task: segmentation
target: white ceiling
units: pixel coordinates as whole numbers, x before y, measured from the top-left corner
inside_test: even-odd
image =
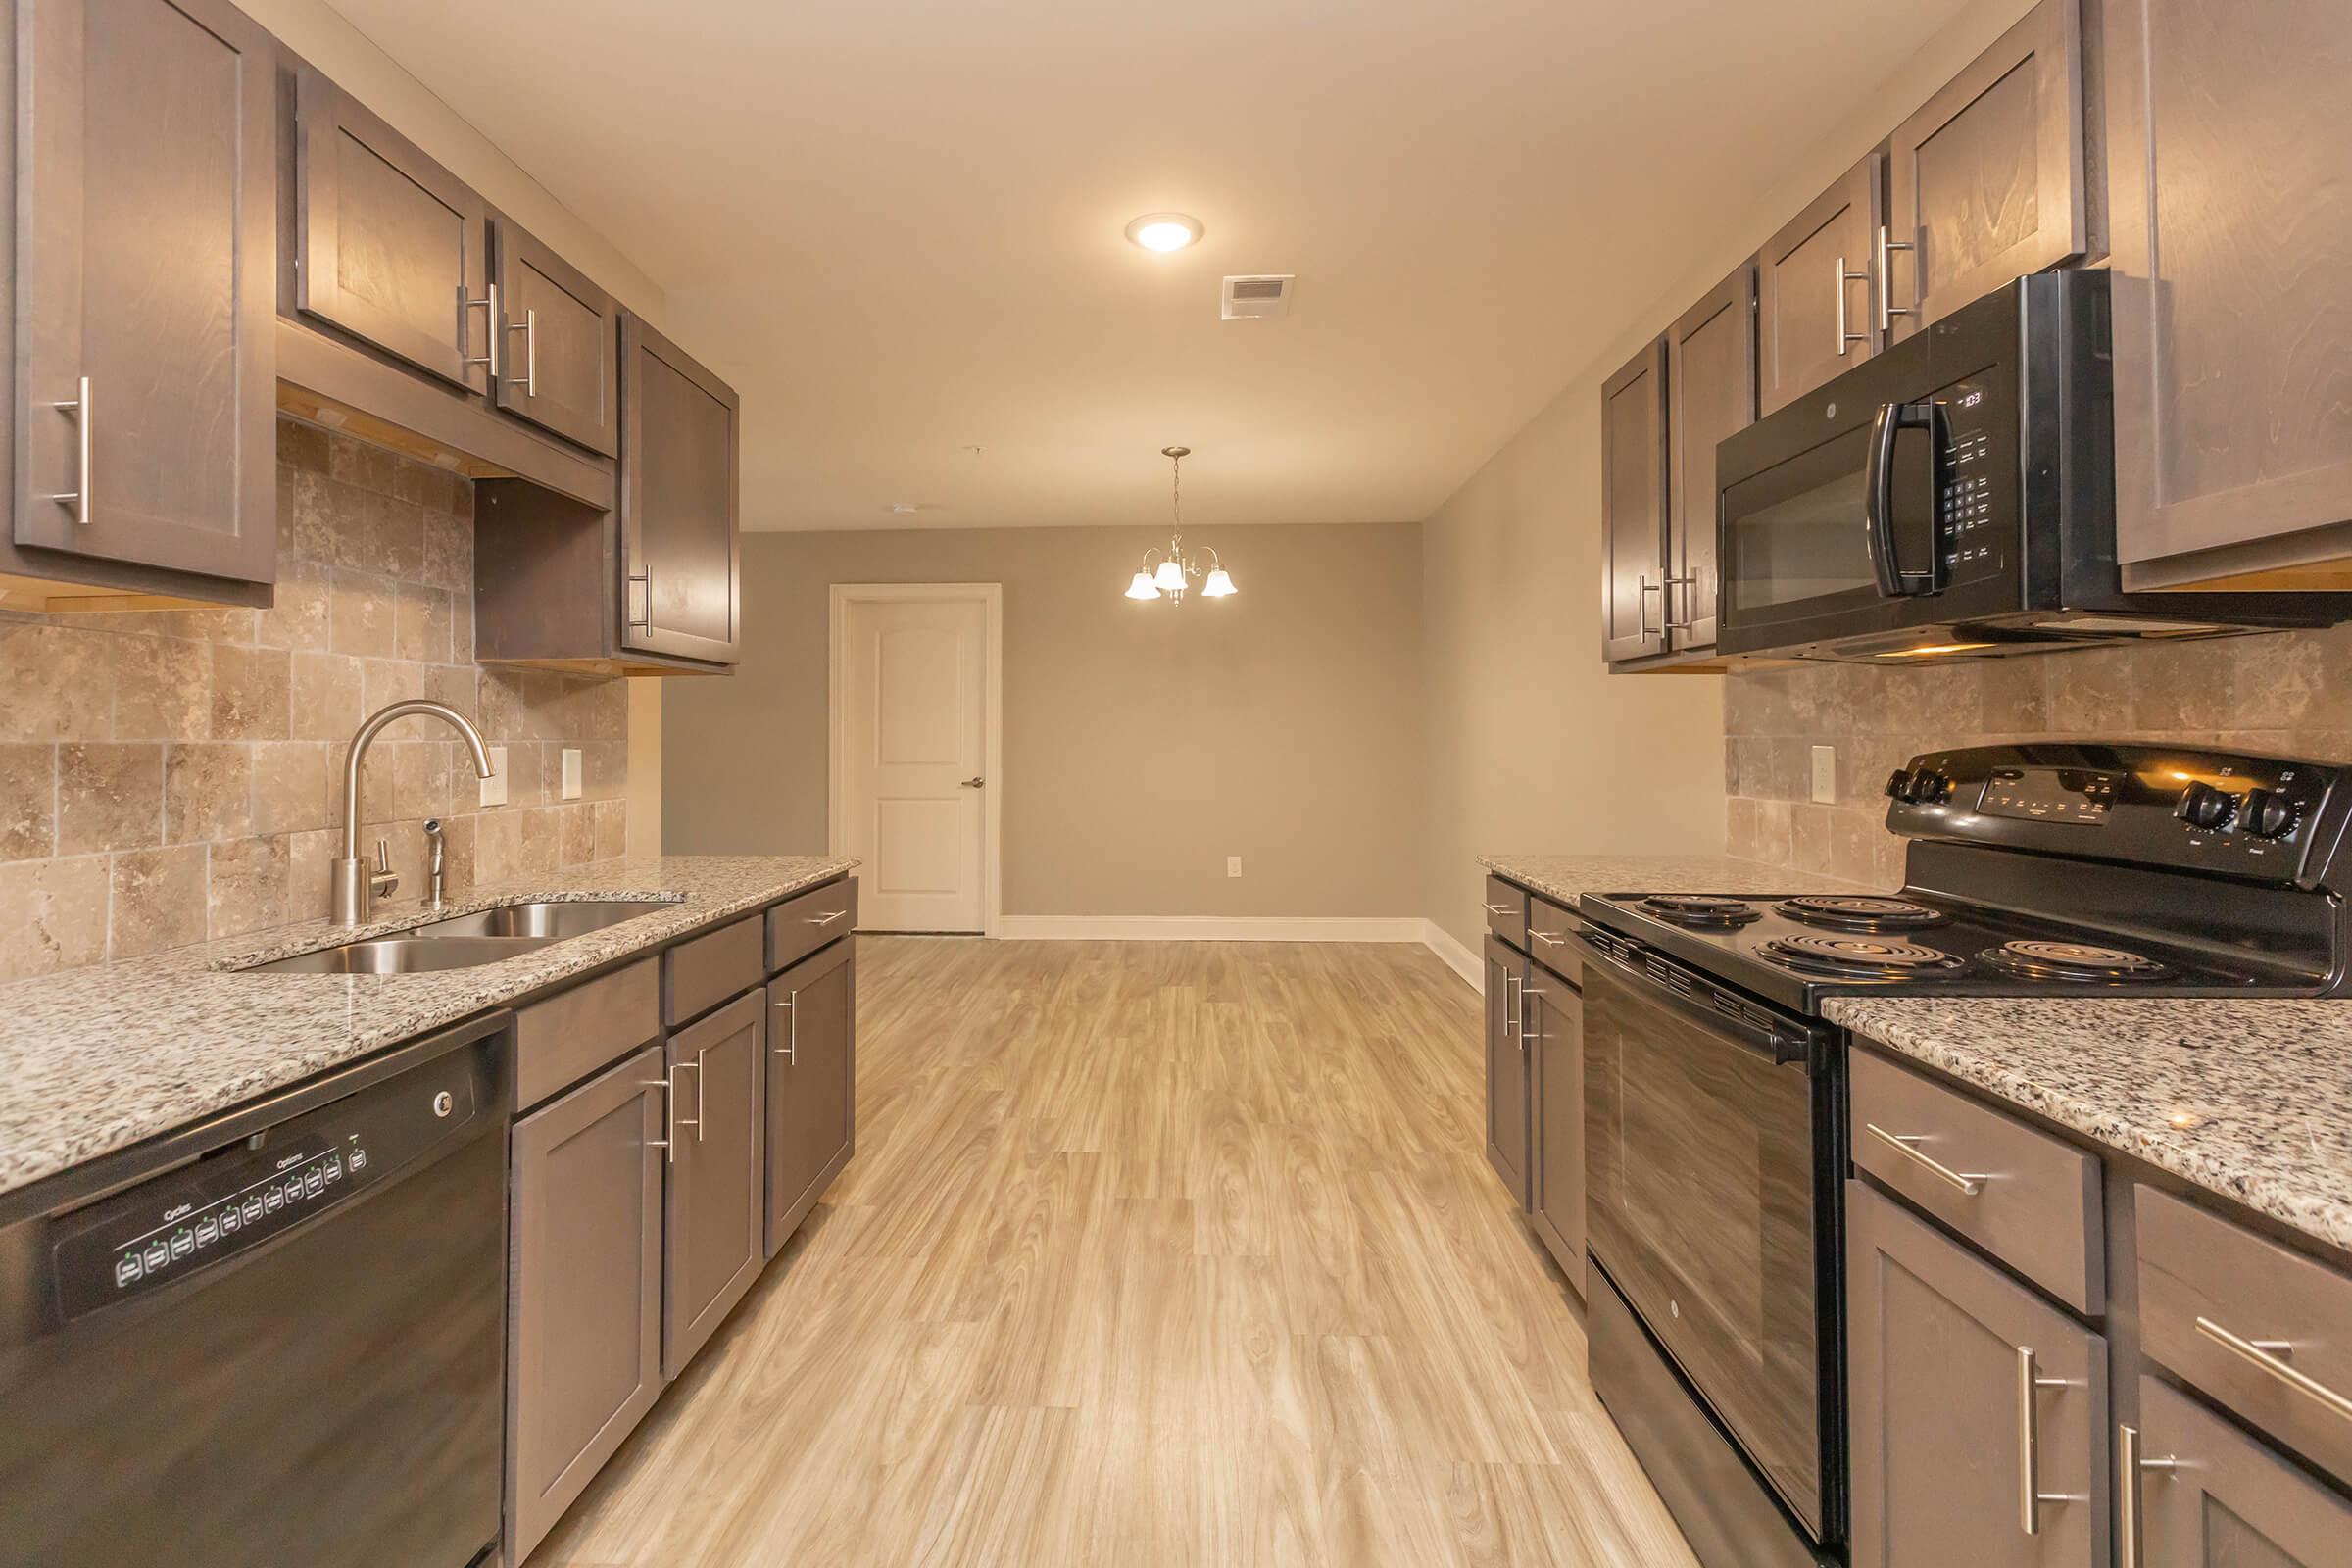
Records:
[[[864,0],[829,5],[751,0],[332,0],[333,5],[636,263],[667,292],[666,323],[743,394],[745,522],[756,529],[890,525],[892,502],[922,503],[921,525],[1129,523],[1166,516],[1164,444],[1187,442],[1187,521],[1364,521],[1424,517],[1687,267],[1679,251],[1733,219],[1966,0],[1210,0],[1150,9],[1099,0]],[[1243,271],[1298,274],[1293,315],[1273,321],[1220,322],[1218,278]],[[1131,217],[1168,208],[1200,217],[1205,240],[1172,258],[1138,251],[1120,232]]]

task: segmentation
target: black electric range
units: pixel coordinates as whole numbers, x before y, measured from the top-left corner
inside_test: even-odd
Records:
[[[1839,1561],[1846,1532],[1841,1183],[1846,1164],[1845,1034],[1821,1015],[1836,995],[2263,997],[2346,994],[2351,774],[2327,764],[2175,748],[2071,741],[1924,754],[1889,778],[1887,828],[1908,838],[1905,885],[1893,895],[1587,893],[1583,1032],[1592,1378],[1708,1568]]]

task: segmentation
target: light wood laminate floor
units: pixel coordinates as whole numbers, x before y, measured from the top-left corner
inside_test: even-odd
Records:
[[[1678,1568],[1693,1560],[1585,1379],[1583,1335],[1560,1279],[1483,1160],[1482,1027],[1476,995],[1425,951],[1409,946],[993,942],[865,937],[859,953],[858,1151],[817,1213],[538,1553],[531,1568],[860,1568],[864,1565],[1633,1565]]]

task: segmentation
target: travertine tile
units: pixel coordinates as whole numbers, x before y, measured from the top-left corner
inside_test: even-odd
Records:
[[[332,745],[326,742],[295,741],[258,744],[253,748],[253,831],[266,835],[331,827],[333,820],[329,803],[328,770]]]
[[[215,938],[243,934],[285,923],[289,916],[289,841],[283,834],[244,838],[211,845],[208,881],[208,932]]]
[[[465,511],[427,508],[421,512],[421,580],[431,585],[470,593],[473,585],[472,520],[469,501]]]
[[[187,639],[127,635],[113,638],[113,738],[126,740],[203,740],[211,734],[213,645]]]
[[[85,855],[60,859],[31,860],[0,865],[0,908],[9,912],[0,922],[0,972],[13,976],[41,975],[99,962],[105,952],[109,874],[105,856]]]
[[[212,735],[217,739],[255,740],[284,739],[288,736],[290,715],[290,657],[286,650],[220,645],[213,649]]]
[[[397,589],[395,611],[396,657],[403,660],[438,664],[446,663],[451,656],[451,599],[449,591],[404,582]]]
[[[256,641],[265,646],[316,651],[329,649],[331,636],[331,604],[329,568],[322,564],[296,559],[280,559],[273,608],[259,613]]]
[[[251,803],[253,780],[253,753],[250,745],[239,742],[202,742],[170,745],[165,752],[165,842],[175,844],[238,837],[251,831]]]
[[[394,602],[396,588],[392,579],[380,575],[339,567],[330,573],[330,646],[335,652],[366,657],[390,658],[395,650]]]
[[[626,853],[626,808],[623,800],[596,801],[591,806],[594,839],[593,858],[600,859],[616,858]]]
[[[575,866],[596,858],[595,822],[593,808],[585,803],[573,803],[560,808],[560,837],[559,854],[560,863],[564,866]]]
[[[294,558],[322,566],[332,566],[335,557],[335,512],[337,489],[322,472],[298,470],[290,475],[290,510],[280,520]]]
[[[192,944],[207,939],[206,887],[208,849],[203,844],[186,844],[166,848],[118,854],[112,857],[109,956],[120,959]]]
[[[40,743],[0,743],[0,860],[13,861],[46,858],[55,853],[56,747]]]
[[[78,628],[27,622],[0,623],[0,740],[104,739],[111,735],[112,652],[107,634]]]
[[[369,659],[362,662],[365,710],[371,713],[393,703],[420,699],[426,695],[426,666],[389,659]],[[398,720],[399,733],[405,736],[420,733],[425,724],[439,725],[437,720],[415,718]]]
[[[69,743],[58,750],[58,855],[67,856],[156,846],[162,842],[164,747],[158,743]]]
[[[296,653],[291,656],[292,697],[291,736],[296,739],[348,741],[366,715],[363,661],[349,655],[326,653]]]

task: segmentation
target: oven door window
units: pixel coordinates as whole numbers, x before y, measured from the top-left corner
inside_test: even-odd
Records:
[[[1591,1251],[1787,1501],[1817,1532],[1823,1523],[1816,1273],[1813,1097],[1803,1064],[1780,1065],[1739,1037],[1676,1004],[1662,992],[1598,963],[1588,966],[1585,1012],[1588,1223]]]
[[[1864,498],[1870,428],[1864,426],[1846,432],[1724,490],[1723,501],[1725,562],[1722,575],[1727,612],[1743,623],[1757,624],[1795,619],[1875,604],[1881,597],[1866,535]],[[1926,437],[1907,431],[1896,443],[1890,492],[1899,557],[1906,566],[1923,567],[1936,546],[1933,511],[1933,456]]]

